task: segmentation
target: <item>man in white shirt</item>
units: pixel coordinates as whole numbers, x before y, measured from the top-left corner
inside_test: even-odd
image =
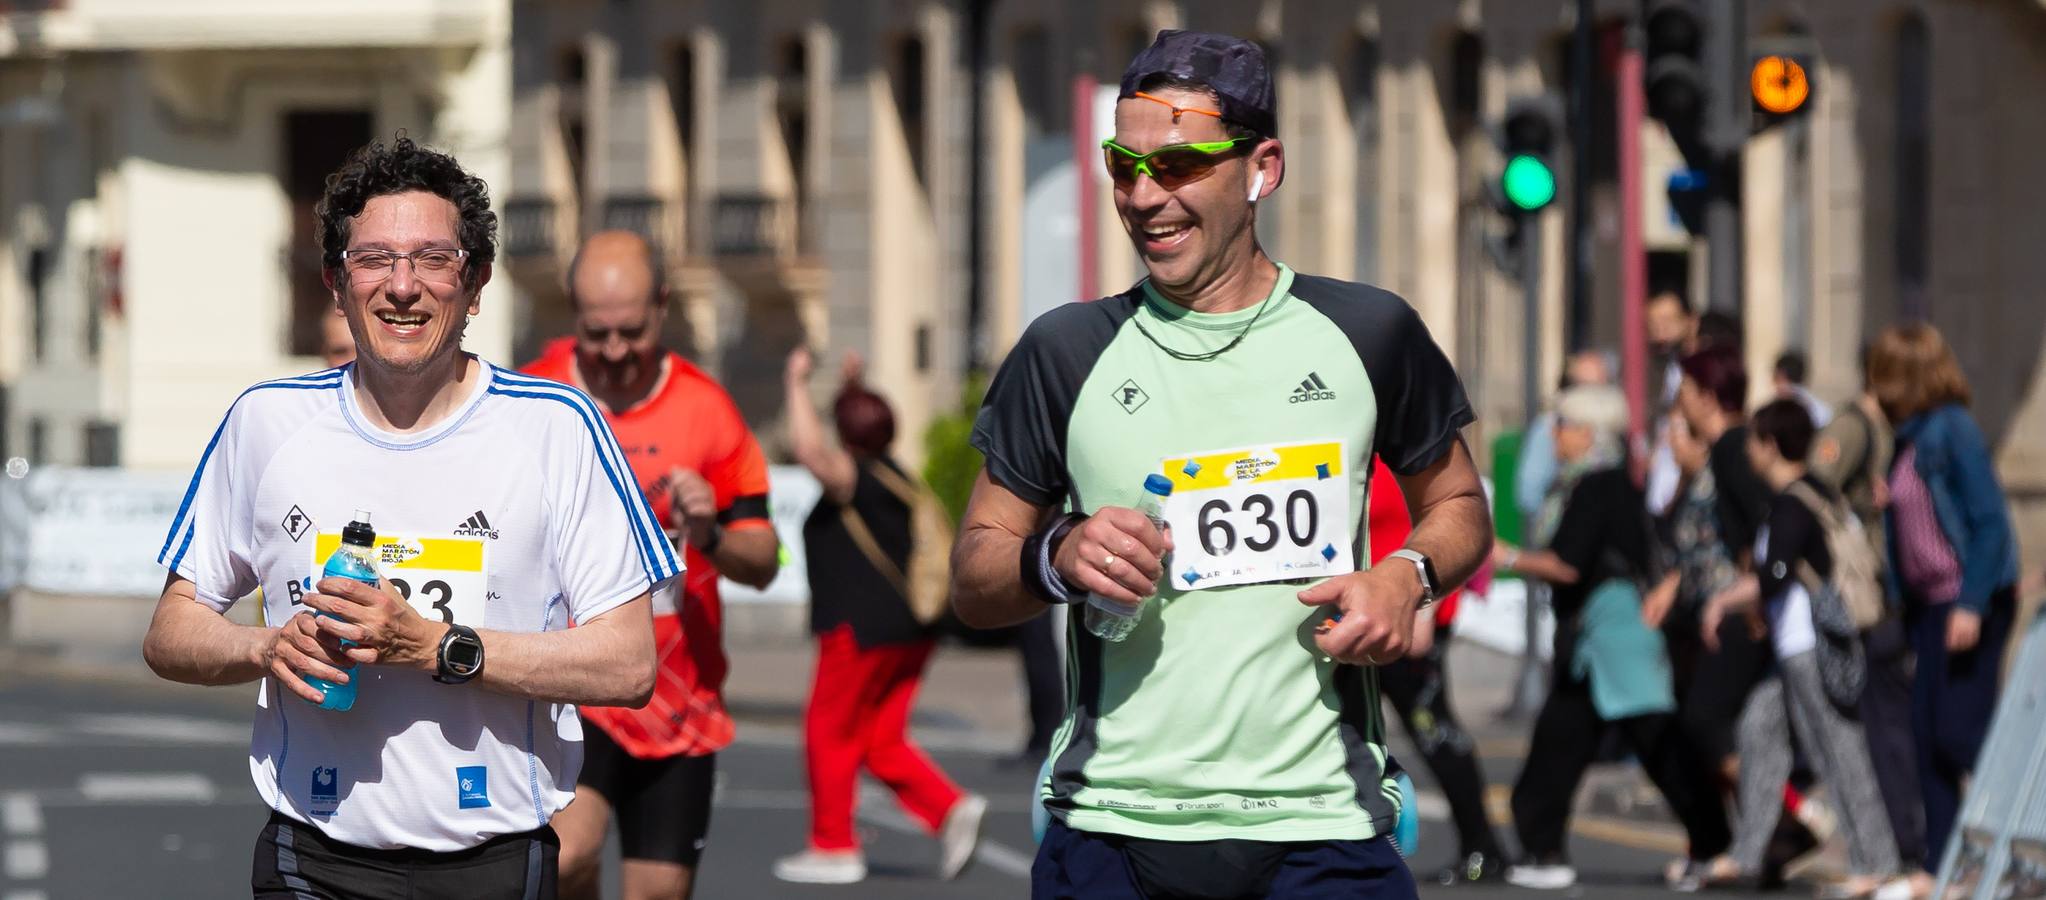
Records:
[[[667,589],[681,571],[594,405],[577,390],[503,371],[461,350],[460,340],[494,260],[495,222],[484,185],[450,157],[399,140],[360,149],[331,181],[318,209],[325,278],[361,352],[352,365],[254,386],[235,401],[206,449],[158,559],[170,572],[143,649],[151,668],[170,681],[216,685],[262,681],[250,753],[251,774],[272,815],[257,841],[252,887],[256,897],[553,897],[558,842],[547,822],[572,798],[583,737],[574,704],[637,706],[649,698],[655,673],[649,595]],[[370,512],[383,579],[379,587],[318,575],[356,509]],[[267,626],[237,626],[221,613],[261,587]],[[324,694],[307,679],[346,683],[351,669],[357,698],[349,711],[320,709]]]

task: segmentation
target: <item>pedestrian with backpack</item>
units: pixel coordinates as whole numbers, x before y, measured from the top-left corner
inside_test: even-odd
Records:
[[[929,491],[889,456],[896,425],[888,403],[861,383],[859,358],[849,356],[832,410],[838,445],[830,443],[809,392],[812,355],[800,347],[789,355],[783,377],[791,452],[819,481],[824,493],[803,529],[818,655],[813,689],[805,720],[805,748],[812,807],[809,847],[776,863],[775,876],[789,882],[847,884],[863,880],[868,872],[854,826],[858,774],[862,766],[894,793],[908,815],[940,840],[939,877],[955,878],[972,857],[987,804],[984,797],[963,791],[909,739],[908,724],[916,693],[934,647],[931,625],[943,610],[948,573],[942,569],[951,534]]]
[[[1849,879],[1819,887],[1819,898],[1910,897],[1911,882],[1896,877],[1900,862],[1860,724],[1847,713],[1858,705],[1866,673],[1859,632],[1881,616],[1882,605],[1872,547],[1838,494],[1809,475],[1807,461],[1815,430],[1809,413],[1795,400],[1778,400],[1763,407],[1752,417],[1746,449],[1753,467],[1775,493],[1756,543],[1753,571],[1707,602],[1700,632],[1709,646],[1716,641],[1718,624],[1729,614],[1760,607],[1766,616],[1775,671],[1751,694],[1737,730],[1740,760],[1740,819],[1731,853],[1711,863],[1707,884],[1736,882],[1759,873],[1781,810],[1780,795],[1795,762],[1790,735],[1829,788],[1849,850]]]
[[[1912,724],[1913,679],[1910,642],[1903,623],[1901,597],[1889,588],[1885,577],[1885,615],[1862,635],[1868,675],[1858,710],[1901,860],[1918,896],[1929,894],[1935,883],[1924,867],[1927,854],[1925,819]],[[1865,390],[1821,429],[1810,453],[1811,475],[1840,493],[1876,548],[1877,562],[1888,568],[1884,515],[1889,503],[1889,477],[1895,453],[1895,432],[1868,382],[1868,348],[1860,356]]]

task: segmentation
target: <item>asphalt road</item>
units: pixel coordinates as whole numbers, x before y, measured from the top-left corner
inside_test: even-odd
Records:
[[[61,898],[218,898],[246,896],[252,842],[266,814],[249,783],[245,751],[254,687],[200,689],[123,680],[0,672],[0,828],[6,836],[0,866],[0,900],[57,900]],[[765,729],[748,739],[742,722],[742,741],[723,755],[711,840],[696,896],[702,898],[853,898],[1026,897],[1032,843],[1027,792],[1033,772],[1004,767],[987,752],[941,751],[933,754],[958,781],[992,799],[983,844],[974,865],[957,882],[934,881],[935,843],[914,830],[886,797],[869,786],[860,818],[873,875],[861,886],[813,887],[778,883],[769,873],[774,858],[800,848],[808,811],[798,749],[784,731]],[[1547,894],[1500,888],[1424,888],[1423,896],[1639,898],[1663,893],[1652,877],[1666,858],[1666,825],[1593,820],[1580,823],[1573,846],[1585,882],[1571,891]],[[1441,818],[1439,802],[1423,797],[1424,832],[1416,871],[1428,872],[1448,861],[1452,838]],[[1490,760],[1487,768],[1495,779],[1508,778],[1519,767],[1514,760]]]

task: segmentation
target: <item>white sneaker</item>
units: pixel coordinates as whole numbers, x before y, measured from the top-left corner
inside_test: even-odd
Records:
[[[776,878],[790,882],[817,884],[852,884],[865,880],[867,869],[862,851],[821,851],[813,848],[778,860],[773,869]]]
[[[1532,865],[1515,865],[1508,869],[1506,876],[1508,883],[1525,888],[1539,890],[1563,890],[1575,885],[1578,876],[1573,866],[1561,864],[1536,864]]]
[[[948,813],[940,829],[941,852],[939,875],[941,879],[950,880],[957,877],[969,863],[976,848],[982,821],[988,805],[986,798],[978,794],[969,793],[961,796]]]

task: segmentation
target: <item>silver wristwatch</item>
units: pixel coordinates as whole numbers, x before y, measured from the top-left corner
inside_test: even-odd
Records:
[[[1440,596],[1437,577],[1431,560],[1424,554],[1408,548],[1402,548],[1387,555],[1386,559],[1397,558],[1407,560],[1414,565],[1423,588],[1423,595],[1417,608],[1426,608],[1438,600]]]

